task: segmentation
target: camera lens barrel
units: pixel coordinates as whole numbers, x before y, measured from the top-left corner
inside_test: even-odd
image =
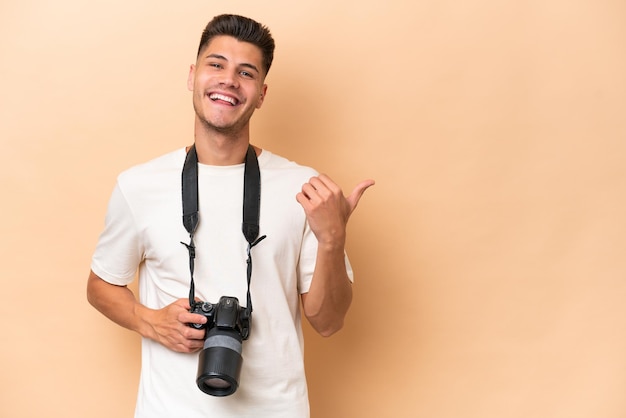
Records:
[[[230,395],[236,391],[238,387],[242,363],[242,338],[239,333],[231,329],[221,329],[216,327],[209,330],[205,340],[204,347],[199,356],[198,371],[196,382],[200,390],[210,395],[217,396],[226,396]]]

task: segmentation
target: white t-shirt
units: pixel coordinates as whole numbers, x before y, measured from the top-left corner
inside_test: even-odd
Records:
[[[139,418],[208,417],[309,418],[309,407],[304,368],[299,294],[308,291],[315,264],[317,242],[307,223],[303,209],[296,200],[296,194],[316,172],[264,150],[259,156],[261,179],[260,234],[268,237],[252,249],[253,266],[251,289],[253,309],[250,337],[243,342],[243,361],[238,390],[228,397],[214,397],[201,392],[195,384],[199,353],[187,354],[176,353],[149,339],[142,339],[142,368],[135,416]],[[162,308],[180,298],[188,298],[190,280],[188,250],[181,242],[189,243],[189,236],[182,223],[181,172],[186,154],[183,148],[130,169],[120,175],[110,200],[105,225],[93,257],[91,269],[100,277],[111,284],[126,285],[133,280],[138,269],[140,302],[150,308]],[[216,304],[221,296],[237,296],[242,307],[246,305],[246,275],[247,243],[241,231],[243,196],[243,164],[232,166],[210,166],[198,164],[200,221],[194,237],[196,252],[194,278],[197,298]],[[347,257],[346,263],[350,279],[352,274]]]

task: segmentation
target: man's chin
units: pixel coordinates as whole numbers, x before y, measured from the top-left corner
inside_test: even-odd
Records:
[[[220,122],[222,123],[211,122],[203,119],[202,124],[205,130],[215,132],[224,135],[233,135],[239,133],[245,128],[246,124],[236,123],[228,123]]]
[[[213,131],[222,134],[237,134],[246,129],[248,125],[250,118],[239,119],[234,121],[222,120],[210,120],[206,118],[197,115],[203,126],[206,130]]]

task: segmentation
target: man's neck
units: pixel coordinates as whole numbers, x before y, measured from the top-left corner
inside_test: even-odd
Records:
[[[244,162],[246,153],[249,145],[249,134],[248,130],[244,130],[236,134],[227,134],[214,131],[209,131],[196,127],[195,134],[195,145],[199,163],[209,165],[224,166],[240,164]]]

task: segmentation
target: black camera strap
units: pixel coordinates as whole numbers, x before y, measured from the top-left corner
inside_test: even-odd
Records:
[[[260,171],[255,149],[249,144],[246,156],[244,168],[243,212],[242,231],[248,244],[247,251],[247,299],[246,314],[250,317],[252,310],[250,287],[252,271],[252,264],[251,249],[266,237],[265,235],[259,237],[260,197]],[[194,268],[195,250],[194,237],[199,221],[198,182],[198,158],[194,144],[188,151],[182,171],[182,190],[183,224],[190,236],[190,244],[180,242],[187,247],[189,253],[190,283],[189,303],[192,307],[195,300]]]

